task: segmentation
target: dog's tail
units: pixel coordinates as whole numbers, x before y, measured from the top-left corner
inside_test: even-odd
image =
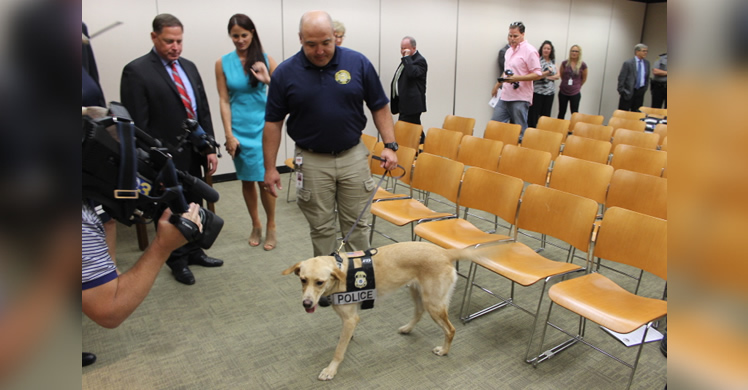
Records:
[[[447,250],[449,257],[451,261],[465,260],[474,261],[482,259],[485,259],[485,251],[472,247],[461,249],[451,249]],[[493,243],[489,243],[484,246],[490,246],[495,244]],[[494,243],[497,244],[501,244],[498,242]]]

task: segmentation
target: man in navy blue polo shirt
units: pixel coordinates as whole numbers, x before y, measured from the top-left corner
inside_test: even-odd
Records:
[[[387,98],[375,69],[368,59],[358,52],[342,47],[336,47],[332,20],[325,11],[311,11],[302,15],[299,34],[302,50],[279,65],[273,74],[268,94],[263,141],[265,171],[264,188],[274,196],[282,187],[279,173],[276,168],[276,160],[281,138],[284,119],[288,113],[287,132],[296,143],[295,154],[298,167],[296,173],[298,205],[310,225],[314,256],[328,255],[336,250],[335,205],[337,208],[341,230],[345,235],[356,220],[376,185],[368,166],[368,149],[359,141],[367,120],[364,114],[363,103],[368,107],[385,146],[382,166],[390,170],[397,165],[395,136]],[[348,240],[348,251],[370,248],[367,218],[362,218]]]

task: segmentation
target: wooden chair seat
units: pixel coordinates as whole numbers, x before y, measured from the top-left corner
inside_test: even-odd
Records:
[[[415,227],[415,231],[416,235],[428,241],[445,248],[464,248],[479,244],[508,239],[512,238],[506,235],[487,233],[481,230],[471,223],[463,219],[456,218],[454,219],[432,221],[419,224]]]
[[[549,288],[549,296],[556,303],[596,323],[616,332],[623,333],[630,333],[646,324],[667,314],[667,301],[639,296],[624,289],[614,282],[599,273],[593,273],[581,277],[565,281]]]
[[[513,242],[488,246],[478,249],[478,253],[485,256],[475,262],[479,265],[524,286],[529,286],[544,278],[584,269],[576,264],[550,260],[540,255],[533,249],[523,243]]]
[[[436,212],[423,205],[420,201],[413,199],[401,199],[403,200],[381,202],[373,203],[371,207],[371,213],[376,216],[384,219],[398,226],[403,226],[411,222],[426,219],[431,219],[455,216],[451,213]]]
[[[376,192],[373,198],[373,202],[384,200],[399,199],[405,199],[411,197],[407,194],[402,194],[394,193],[390,192],[385,189],[378,187]]]

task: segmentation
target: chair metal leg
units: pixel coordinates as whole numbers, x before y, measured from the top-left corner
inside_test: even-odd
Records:
[[[292,181],[294,173],[294,171],[291,171],[290,175],[289,173],[289,178],[287,188],[287,194],[286,199],[287,203],[294,202],[297,200],[295,198],[293,199],[290,198],[292,189],[291,184],[292,186]]]
[[[565,341],[560,344],[545,351],[543,351],[543,345],[548,326],[550,325],[562,331],[563,330],[550,323],[549,319],[553,305],[553,301],[551,300],[541,335],[540,343],[538,349],[538,355],[532,361],[533,367],[536,368],[538,364],[553,357],[556,354],[570,347],[580,341],[576,338],[572,338]]]

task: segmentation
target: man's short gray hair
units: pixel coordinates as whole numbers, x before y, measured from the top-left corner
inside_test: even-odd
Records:
[[[640,44],[635,45],[635,52],[638,52],[642,50],[648,49],[648,46],[642,43],[638,43]]]
[[[406,36],[402,39],[404,40],[407,39],[412,47],[415,48],[417,47],[416,41],[415,38],[414,38],[410,36]]]

